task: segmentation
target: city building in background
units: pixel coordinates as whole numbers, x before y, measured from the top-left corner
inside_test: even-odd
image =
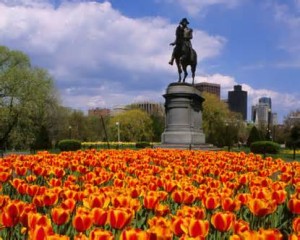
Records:
[[[134,103],[129,105],[129,108],[138,108],[142,110],[147,112],[150,115],[164,115],[164,105],[162,103],[146,102],[137,102],[139,103]]]
[[[89,109],[88,112],[88,116],[94,116],[101,117],[105,117],[110,115],[111,110],[107,108],[95,108],[93,109]]]
[[[271,110],[272,108],[272,102],[270,97],[262,97],[260,98],[259,99],[259,104],[267,104]]]
[[[200,83],[196,83],[195,86],[200,92],[205,92],[209,93],[214,94],[220,99],[220,96],[221,88],[220,84],[210,83],[206,82],[202,82]]]
[[[164,114],[164,106],[162,103],[146,102],[138,102],[140,103],[135,103],[128,105],[119,105],[115,106],[111,109],[105,108],[97,108],[89,109],[88,112],[88,116],[96,116],[101,117],[110,116],[114,116],[124,112],[125,111],[135,108],[137,108],[147,112],[150,115],[159,115],[163,116]]]
[[[289,120],[291,123],[292,124],[299,124],[300,122],[300,112],[297,112],[289,116]]]
[[[230,110],[234,112],[241,113],[242,116],[245,121],[247,120],[247,91],[243,91],[241,85],[235,85],[233,91],[229,91],[228,94],[228,106]]]
[[[270,125],[277,125],[278,123],[278,117],[277,113],[273,112],[272,111],[272,103],[271,98],[267,97],[266,97],[259,98],[258,103],[257,105],[252,106],[252,115],[251,120],[258,126],[265,126],[270,127]]]

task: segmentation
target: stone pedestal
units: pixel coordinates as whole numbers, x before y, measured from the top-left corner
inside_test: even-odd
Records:
[[[190,84],[184,83],[171,83],[168,87],[165,94],[163,95],[165,99],[165,106],[166,118],[165,129],[162,135],[161,140],[161,145],[158,147],[165,148],[174,148],[191,149],[206,148],[205,141],[205,136],[203,132],[202,125],[202,104],[204,99],[201,95],[200,91],[198,90]]]

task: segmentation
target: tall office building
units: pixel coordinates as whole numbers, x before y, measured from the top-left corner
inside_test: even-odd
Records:
[[[221,89],[220,84],[210,83],[206,82],[202,82],[200,83],[196,83],[195,86],[200,92],[207,92],[213,94],[215,94],[220,100],[220,91]]]
[[[262,126],[266,126],[270,124],[274,124],[273,123],[272,119],[276,117],[275,116],[272,118],[272,109],[271,98],[267,97],[261,97],[263,98],[259,98],[258,104],[257,104],[254,106],[252,106],[252,116],[251,120],[257,125]]]
[[[271,110],[272,108],[272,102],[270,97],[262,97],[260,98],[259,99],[259,104],[267,104]]]
[[[241,85],[235,85],[234,87],[234,91],[229,91],[228,94],[228,105],[230,110],[234,112],[241,113],[244,121],[248,120],[247,119],[247,91],[243,91]]]

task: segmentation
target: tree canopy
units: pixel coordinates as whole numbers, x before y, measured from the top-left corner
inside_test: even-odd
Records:
[[[117,140],[118,128],[117,123],[119,124],[120,138],[121,141],[137,142],[142,141],[151,141],[153,136],[152,125],[152,121],[149,115],[145,112],[141,110],[137,109],[131,109],[133,110],[128,110],[115,116],[110,119],[109,124],[110,133],[111,139]]]
[[[19,131],[18,138],[13,140],[16,142],[34,142],[40,131],[45,131],[48,127],[50,117],[57,106],[57,97],[52,78],[46,70],[32,66],[29,57],[25,54],[19,51],[11,50],[4,46],[0,46],[0,116],[1,120],[0,127],[0,147],[2,147],[8,143],[10,137],[14,136],[14,131]]]

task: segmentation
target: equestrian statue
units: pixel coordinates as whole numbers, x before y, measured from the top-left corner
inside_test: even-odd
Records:
[[[185,18],[184,18],[180,21],[179,25],[176,30],[176,38],[174,42],[170,43],[171,46],[175,46],[173,50],[172,56],[170,61],[169,62],[170,65],[173,65],[175,59],[175,61],[178,71],[178,73],[179,77],[178,82],[185,82],[185,80],[188,74],[187,71],[187,66],[191,66],[192,78],[193,79],[192,83],[194,86],[194,81],[196,68],[197,64],[197,55],[196,51],[192,48],[191,40],[193,37],[193,31],[192,29],[188,27],[189,21]],[[181,75],[183,71],[184,73],[183,80],[181,76]]]

